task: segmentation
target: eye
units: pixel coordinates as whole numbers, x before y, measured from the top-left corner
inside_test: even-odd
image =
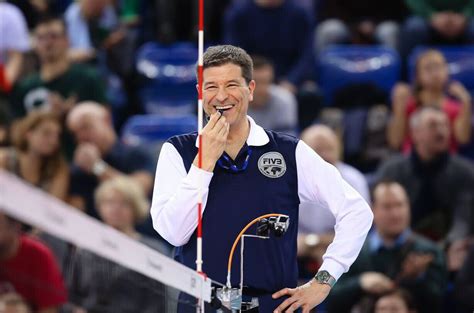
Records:
[[[240,86],[236,83],[231,83],[226,86],[229,88],[235,88]]]
[[[206,85],[205,90],[216,90],[217,88],[218,87],[214,86],[210,85],[212,86],[207,86]]]

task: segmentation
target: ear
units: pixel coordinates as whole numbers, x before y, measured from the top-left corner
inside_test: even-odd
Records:
[[[253,101],[253,97],[255,88],[256,88],[256,84],[255,80],[251,80],[249,83],[248,87],[249,89],[249,101]]]

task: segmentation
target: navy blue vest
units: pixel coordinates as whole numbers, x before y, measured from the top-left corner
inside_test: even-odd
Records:
[[[208,199],[203,216],[203,271],[212,279],[222,283],[226,282],[228,256],[233,243],[240,231],[251,221],[259,216],[270,213],[282,213],[290,216],[290,227],[282,238],[261,239],[251,238],[245,239],[244,262],[244,286],[259,290],[268,295],[285,287],[295,287],[297,283],[297,266],[296,257],[297,249],[298,211],[299,203],[295,154],[298,139],[291,136],[266,130],[270,142],[263,146],[251,146],[252,153],[246,170],[238,173],[231,172],[216,165],[209,189]],[[258,159],[267,152],[279,152],[284,158],[286,165],[286,172],[280,178],[271,178],[262,174],[258,167]],[[197,133],[173,137],[168,141],[177,149],[183,160],[188,172],[197,153],[195,145]],[[177,260],[189,267],[195,269],[196,251],[196,232],[194,232],[188,243],[177,250]],[[232,269],[232,286],[238,288],[240,279],[240,244],[234,254]],[[278,302],[270,299],[269,312],[276,308]],[[236,159],[237,164],[244,157],[242,149]],[[248,234],[256,234],[256,225],[247,231]]]

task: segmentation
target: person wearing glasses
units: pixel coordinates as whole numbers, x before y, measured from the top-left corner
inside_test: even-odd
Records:
[[[163,145],[157,165],[151,213],[155,230],[170,243],[177,247],[176,258],[190,268],[195,268],[196,254],[197,204],[200,191],[203,197],[203,270],[210,278],[221,283],[225,281],[228,254],[234,240],[247,223],[264,214],[277,213],[288,215],[290,219],[289,227],[284,237],[265,240],[248,240],[245,245],[243,282],[245,286],[243,293],[245,297],[257,297],[260,312],[292,312],[301,308],[306,313],[325,299],[334,283],[349,267],[358,255],[372,222],[373,216],[368,205],[362,197],[342,179],[336,168],[325,161],[303,142],[292,136],[264,129],[255,123],[247,114],[249,104],[252,100],[256,84],[252,77],[253,64],[251,58],[243,49],[229,45],[209,47],[204,55],[203,83],[202,88],[204,109],[210,119],[202,131],[202,168],[198,167],[197,132],[173,137]],[[335,239],[328,249],[320,270],[313,279],[303,286],[297,287],[297,241],[298,209],[301,202],[325,202],[336,219]],[[240,271],[240,257],[235,256],[232,268],[232,286],[239,287]],[[195,308],[187,304],[186,295],[182,295],[178,312],[194,312]],[[214,312],[209,306],[205,311]],[[255,228],[250,228],[248,232],[255,232]]]

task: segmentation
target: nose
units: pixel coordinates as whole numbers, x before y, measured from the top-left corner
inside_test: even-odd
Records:
[[[228,95],[225,89],[226,88],[219,88],[218,92],[216,96],[216,100],[217,100],[222,103],[223,102],[228,98]]]

